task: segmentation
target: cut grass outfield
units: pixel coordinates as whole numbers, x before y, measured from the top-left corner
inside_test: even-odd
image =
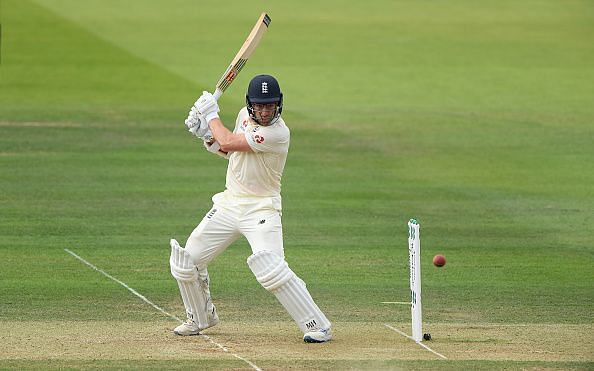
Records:
[[[176,368],[251,368],[231,352],[263,368],[516,368],[593,368],[593,225],[594,92],[594,15],[589,4],[581,1],[469,2],[306,2],[265,5],[272,19],[270,31],[236,82],[221,99],[222,117],[229,125],[243,102],[244,89],[252,74],[276,74],[285,94],[284,116],[293,134],[283,185],[285,245],[287,258],[335,325],[336,340],[317,349],[301,343],[297,329],[272,296],[259,287],[244,261],[250,253],[245,241],[234,244],[210,266],[213,293],[223,323],[207,333],[230,352],[224,352],[203,338],[179,339],[169,333],[175,322],[64,251],[68,248],[146,296],[152,302],[179,317],[184,311],[168,265],[168,239],[184,240],[210,206],[210,196],[224,187],[225,162],[207,153],[186,133],[182,124],[189,106],[202,90],[211,89],[241,43],[264,5],[175,2],[174,6],[160,1],[1,1],[2,34],[0,73],[0,342],[0,367],[19,368],[59,367],[161,368],[177,359]],[[385,327],[386,322],[408,333],[409,308],[379,303],[408,300],[406,222],[416,216],[422,224],[423,299],[426,328],[435,338],[428,345],[449,358],[445,362]],[[443,270],[432,267],[431,257],[443,252],[448,260]]]

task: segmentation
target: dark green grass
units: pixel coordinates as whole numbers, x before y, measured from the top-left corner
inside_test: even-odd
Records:
[[[285,118],[292,129],[292,144],[283,184],[286,257],[332,320],[340,321],[408,322],[409,310],[379,303],[408,300],[406,222],[416,216],[422,224],[424,313],[427,322],[535,323],[591,324],[593,311],[594,133],[593,125],[594,15],[588,2],[494,2],[484,6],[469,2],[377,2],[327,9],[331,3],[316,5],[273,5],[271,31],[223,102],[223,118],[230,124],[242,102],[243,89],[251,74],[267,71],[278,75],[286,94]],[[111,21],[109,7],[89,1],[87,11],[70,2],[1,1],[2,43],[0,78],[0,320],[44,319],[38,313],[60,320],[126,319],[144,321],[156,319],[160,314],[63,251],[69,248],[179,316],[182,311],[175,282],[168,272],[168,239],[176,236],[182,243],[210,206],[210,196],[224,187],[225,162],[206,153],[183,129],[187,109],[202,89],[210,89],[240,44],[254,18],[233,8],[228,33],[201,35],[206,26],[195,25],[195,35],[184,22],[198,10],[187,3],[188,12],[151,1],[139,12],[132,6],[115,9],[135,22]],[[251,252],[245,242],[237,243],[211,265],[212,290],[224,319],[250,321],[256,312],[280,318],[287,317],[272,296],[259,287],[244,261]],[[449,261],[442,270],[431,266],[431,257],[443,252]],[[452,367],[491,368],[500,364],[460,363]],[[219,5],[205,8],[205,19],[219,13]],[[416,368],[417,364],[399,363],[387,367]],[[509,367],[548,367],[538,364],[515,364]],[[213,53],[200,54],[200,41]],[[160,31],[178,39],[157,38]],[[119,368],[118,362],[100,366]],[[562,368],[582,365],[555,364]],[[64,367],[87,367],[76,363]]]

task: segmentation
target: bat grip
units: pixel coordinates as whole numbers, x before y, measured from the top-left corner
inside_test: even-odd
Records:
[[[216,88],[215,93],[214,91],[213,95],[216,101],[217,100],[218,100],[221,96],[223,92],[218,88]]]

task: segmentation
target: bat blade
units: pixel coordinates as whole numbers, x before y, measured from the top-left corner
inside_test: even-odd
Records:
[[[247,62],[247,61],[258,45],[263,36],[266,32],[271,21],[271,19],[264,11],[261,15],[242,46],[216,85],[214,96],[218,100],[225,90],[230,86]]]

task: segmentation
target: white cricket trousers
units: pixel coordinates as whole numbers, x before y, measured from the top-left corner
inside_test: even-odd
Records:
[[[281,218],[281,197],[236,197],[226,191],[213,195],[213,207],[204,217],[200,223],[193,231],[187,240],[185,248],[191,256],[199,271],[206,271],[207,265],[231,244],[243,235],[248,241],[253,253],[265,250],[273,252],[284,259],[283,236]]]

